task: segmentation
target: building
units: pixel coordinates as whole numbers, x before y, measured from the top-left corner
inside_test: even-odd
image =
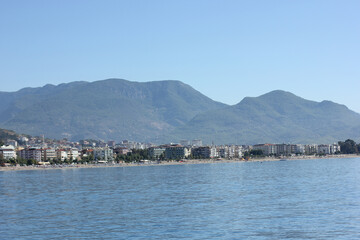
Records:
[[[219,155],[216,147],[214,146],[213,145],[210,149],[210,158],[217,158]]]
[[[20,138],[20,141],[24,142],[28,142],[29,140],[27,137],[23,136]]]
[[[312,144],[310,145],[306,145],[304,146],[305,152],[306,155],[310,155],[317,154],[318,152],[318,145],[316,144]]]
[[[26,148],[19,151],[19,156],[24,159],[28,160],[30,159],[35,160],[39,162],[46,162],[50,160],[54,160],[54,159],[58,158],[57,152],[55,149],[51,148],[45,148],[29,147],[31,148]]]
[[[41,149],[42,151],[42,157],[41,155],[42,161],[46,161],[53,160],[57,158],[56,150],[51,148],[47,148],[45,149]]]
[[[330,145],[330,154],[334,154],[339,153],[341,152],[341,148],[340,145],[339,145],[335,143],[335,144]]]
[[[93,155],[93,149],[89,148],[84,148],[80,151],[80,155],[81,159],[83,157],[88,157]]]
[[[95,148],[93,152],[94,156],[94,159],[98,161],[108,162],[109,161],[113,161],[114,159],[114,154],[112,149],[110,148]]]
[[[233,145],[229,146],[227,146],[228,156],[229,158],[233,158],[236,157],[236,147]]]
[[[66,150],[62,149],[58,149],[56,152],[56,158],[62,161],[64,161],[68,159],[68,155]]]
[[[79,157],[80,156],[79,151],[77,148],[71,148],[67,150],[67,155],[69,160],[77,160]]]
[[[218,154],[218,157],[223,158],[228,158],[228,152],[226,148],[227,147],[221,146],[223,147],[219,147],[217,150]]]
[[[295,147],[296,145],[295,149],[295,153],[298,154],[304,154],[305,153],[305,149],[304,145],[300,144],[296,144]]]
[[[131,150],[125,147],[117,147],[112,151],[118,155],[124,155],[130,152],[131,152]]]
[[[137,144],[134,142],[126,140],[123,140],[122,143],[122,145],[128,149],[137,149],[136,146]]]
[[[243,157],[243,151],[241,150],[243,150],[241,146],[234,146],[235,155],[234,156],[235,158],[239,158]]]
[[[292,145],[288,144],[276,144],[276,155],[290,155],[292,152]],[[294,146],[293,149],[294,151]]]
[[[211,148],[209,147],[196,147],[198,148],[193,148],[192,150],[192,154],[194,158],[202,159],[206,159],[211,158]]]
[[[277,149],[278,151],[277,145],[273,144],[256,144],[258,145],[254,145],[253,148],[255,150],[260,150],[262,151],[264,155],[272,155],[277,154]]]
[[[324,144],[320,144],[322,145],[318,145],[318,149],[317,153],[320,154],[326,154],[326,155],[330,154],[330,145]]]
[[[10,145],[15,147],[15,149],[18,145],[18,142],[15,140],[7,140],[7,145]]]
[[[149,148],[149,156],[153,159],[159,159],[161,155],[163,155],[165,151],[165,148],[157,147],[151,147],[153,148]]]
[[[334,154],[340,152],[340,146],[337,144],[329,144],[331,145],[325,144],[320,144],[322,145],[318,145],[318,154]]]
[[[15,147],[11,145],[5,145],[0,147],[0,156],[3,158],[8,160],[9,159],[16,159],[17,157],[15,149]]]
[[[180,145],[171,145],[173,146],[166,147],[165,152],[165,158],[168,159],[180,159],[189,157],[191,153],[191,149],[188,148]]]
[[[42,149],[40,148],[30,147],[32,148],[26,148],[20,151],[19,154],[20,158],[22,158],[28,160],[35,160],[39,162],[43,161],[42,160]]]

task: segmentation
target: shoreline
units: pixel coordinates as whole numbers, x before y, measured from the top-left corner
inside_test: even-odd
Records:
[[[160,162],[140,163],[126,163],[104,164],[84,164],[62,165],[46,165],[24,166],[10,166],[0,167],[0,172],[16,171],[39,170],[49,170],[70,169],[93,168],[104,168],[125,167],[148,166],[157,166],[176,165],[199,164],[224,163],[247,162],[254,162],[277,161],[281,161],[306,160],[321,159],[344,158],[353,158],[360,157],[360,155],[352,154],[343,154],[339,155],[313,156],[302,156],[280,157],[275,157],[253,158],[248,160],[236,159],[224,159],[220,160],[214,159],[195,159],[180,161],[164,161]]]

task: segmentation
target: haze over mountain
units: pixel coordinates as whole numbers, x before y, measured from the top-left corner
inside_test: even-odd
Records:
[[[47,137],[60,139],[66,137],[72,140],[87,139],[119,140],[127,139],[137,141],[151,141],[157,143],[162,143],[178,141],[182,139],[201,139],[206,143],[226,144],[230,143],[247,144],[263,143],[267,142],[276,143],[288,142],[295,143],[329,143],[349,138],[360,139],[360,114],[353,112],[346,107],[329,101],[317,102],[306,100],[288,92],[280,91],[274,91],[258,97],[246,97],[238,104],[231,106],[214,101],[187,85],[179,81],[158,81],[141,83],[128,81],[120,79],[109,79],[95,82],[76,82],[55,86],[50,84],[40,88],[25,88],[16,92],[0,92],[0,127],[32,135],[39,135],[43,134]]]

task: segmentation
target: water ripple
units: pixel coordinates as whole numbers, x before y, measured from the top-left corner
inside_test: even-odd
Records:
[[[118,168],[78,169],[43,171],[0,172],[0,239],[360,239],[360,158],[351,159],[325,159],[301,161],[286,161],[255,163],[235,163]]]

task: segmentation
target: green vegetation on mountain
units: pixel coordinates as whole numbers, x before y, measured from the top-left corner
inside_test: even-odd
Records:
[[[0,128],[0,145],[2,145],[6,142],[5,141],[10,139],[11,140],[15,140],[17,139],[19,135],[13,131],[9,130],[3,129]]]
[[[204,143],[227,144],[286,143],[332,143],[342,139],[360,139],[360,115],[350,110],[345,106],[328,101],[318,102],[306,100],[288,92],[280,91],[274,91],[258,97],[247,97],[233,107],[212,100],[184,83],[177,81],[134,82],[118,79],[110,79],[95,82],[75,82],[56,86],[52,85],[47,85],[41,88],[26,88],[13,93],[0,92],[0,127],[32,135],[39,135],[43,134],[47,137],[58,139],[66,137],[71,140],[88,139],[150,141],[156,143],[162,143],[178,141],[182,139],[202,139]]]
[[[330,143],[337,142],[338,139],[351,138],[360,139],[360,115],[350,110],[345,106],[328,101],[316,102],[303,99],[291,93],[277,90],[266,94],[259,97],[245,98],[239,103],[233,106],[229,106],[217,111],[210,111],[199,114],[185,125],[180,127],[173,132],[171,136],[178,136],[178,139],[187,138],[199,138],[207,140],[209,143],[213,140],[216,144],[223,143],[235,143],[244,144],[269,143]]]
[[[32,135],[39,135],[43,134],[47,137],[59,139],[65,137],[74,140],[92,138],[90,139],[119,140],[128,139],[139,141],[156,140],[158,136],[168,133],[175,128],[184,124],[197,114],[201,112],[224,107],[226,105],[212,100],[185,84],[178,81],[159,81],[142,83],[116,79],[111,79],[92,83],[84,82],[76,82],[57,86],[47,85],[41,88],[26,88],[14,93],[0,93],[0,100],[3,104],[0,109],[0,126],[8,129],[12,129]]]

